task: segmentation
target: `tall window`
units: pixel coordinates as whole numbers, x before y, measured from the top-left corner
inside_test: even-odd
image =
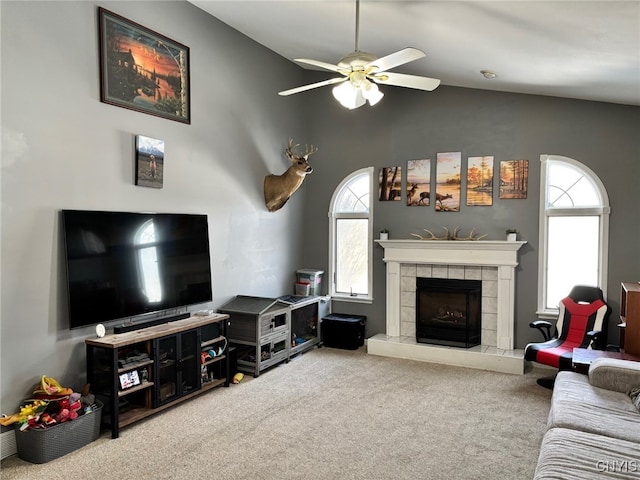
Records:
[[[600,179],[587,167],[575,160],[559,156],[543,155],[541,173],[540,240],[541,258],[540,262],[538,304],[539,314],[556,314],[559,301],[566,296],[575,284],[599,286],[606,295],[608,243],[608,218],[610,211],[607,193]]]
[[[371,197],[373,177],[373,166],[354,172],[344,179],[336,189],[331,200],[329,213],[330,223],[329,229],[330,235],[330,259],[329,266],[330,294],[334,297],[346,300],[365,302],[372,302],[372,212]]]

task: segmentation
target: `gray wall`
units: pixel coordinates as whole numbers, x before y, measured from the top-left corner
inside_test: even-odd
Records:
[[[290,164],[282,153],[289,136],[305,144],[308,140],[299,101],[281,102],[276,92],[301,80],[301,70],[186,2],[1,2],[2,78],[2,185],[1,412],[11,413],[30,392],[39,375],[47,374],[77,389],[85,382],[84,338],[93,335],[93,328],[68,330],[65,290],[60,281],[63,269],[58,212],[62,208],[200,213],[209,215],[214,293],[213,309],[237,294],[273,296],[292,291],[296,269],[301,268],[304,186],[280,212],[268,213],[263,203],[262,184],[265,174],[283,172]],[[191,47],[192,124],[188,125],[101,103],[99,91],[97,4]],[[139,133],[166,141],[164,189],[156,189],[134,186],[134,138]]]
[[[84,382],[84,339],[93,334],[92,328],[69,331],[66,318],[58,211],[63,208],[204,213],[209,215],[214,291],[213,309],[238,293],[272,296],[291,291],[295,270],[304,267],[327,269],[328,201],[339,181],[352,171],[365,166],[407,165],[405,160],[433,156],[439,151],[462,150],[463,156],[493,154],[498,159],[530,159],[529,199],[495,202],[494,207],[463,207],[459,214],[438,214],[427,208],[408,208],[401,203],[375,204],[375,225],[390,227],[393,237],[404,238],[425,228],[449,226],[473,227],[500,239],[506,226],[518,227],[527,242],[518,271],[518,343],[521,347],[530,336],[526,325],[535,312],[539,155],[545,153],[570,156],[590,166],[606,184],[612,204],[609,298],[617,309],[620,281],[640,280],[640,261],[636,247],[639,236],[639,108],[604,104],[442,87],[429,94],[388,87],[378,107],[347,111],[335,104],[328,88],[281,99],[274,92],[326,76],[303,71],[185,2],[107,2],[98,4],[191,47],[192,125],[187,125],[100,103],[99,96],[97,13],[95,2],[1,2],[0,7],[2,52],[1,317],[1,411],[10,413],[27,394],[42,373],[78,389]],[[311,158],[315,171],[284,209],[270,215],[265,208],[261,192],[264,174],[282,172],[288,165],[281,151],[289,135],[301,143],[315,143],[321,149]],[[166,141],[165,185],[159,190],[134,186],[133,138],[138,133]],[[337,304],[335,310],[367,314],[369,334],[384,331],[384,267],[381,248],[375,247],[374,305]]]
[[[433,164],[436,152],[461,151],[464,167],[468,156],[495,155],[496,168],[500,160],[529,159],[529,196],[522,200],[500,200],[496,188],[492,207],[469,207],[463,204],[459,213],[435,212],[433,207],[406,207],[404,194],[401,202],[374,202],[374,232],[388,226],[391,238],[412,238],[410,233],[421,233],[424,228],[434,231],[460,226],[463,233],[475,227],[477,232],[490,234],[486,239],[505,239],[505,227],[516,227],[520,233],[519,238],[528,242],[520,251],[520,264],[517,269],[516,314],[516,346],[521,349],[530,341],[539,341],[538,333],[529,328],[528,323],[534,319],[537,303],[538,218],[539,202],[540,154],[551,154],[571,157],[590,167],[602,180],[608,192],[611,206],[608,299],[614,310],[610,324],[610,343],[618,343],[617,325],[619,313],[620,281],[640,281],[640,254],[637,247],[640,233],[640,142],[640,109],[635,107],[547,97],[503,93],[442,86],[433,92],[424,93],[398,88],[384,87],[385,97],[378,105],[350,111],[341,108],[333,99],[329,88],[305,93],[305,109],[312,123],[307,136],[319,147],[324,157],[313,160],[314,172],[307,185],[308,202],[306,206],[304,264],[309,267],[327,270],[328,208],[332,192],[346,175],[365,166],[379,167],[398,165],[403,166],[403,184],[406,184],[406,162],[411,159],[431,158]],[[367,336],[385,332],[385,267],[382,248],[374,247],[374,303],[370,305],[334,302],[334,311],[367,315]],[[325,77],[314,72],[307,75],[307,82]]]

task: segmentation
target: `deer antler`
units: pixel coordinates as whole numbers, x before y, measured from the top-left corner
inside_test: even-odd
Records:
[[[444,227],[443,228],[446,233],[444,237],[439,237],[429,230],[425,229],[422,229],[430,235],[430,237],[423,237],[422,235],[416,234],[411,234],[421,239],[422,240],[450,240],[450,234],[448,228]]]
[[[311,155],[317,152],[318,148],[313,146],[305,145],[305,152],[303,155],[299,155],[295,150],[301,145],[299,144],[293,145],[293,141],[290,137],[286,151],[290,155],[296,157],[304,157],[306,160]]]
[[[487,236],[488,234],[479,235],[475,235],[475,228],[470,231],[470,232],[468,236],[463,238],[455,238],[455,240],[467,240],[476,241],[481,239]]]
[[[304,156],[307,158],[318,151],[318,148],[313,146],[313,143],[310,147],[310,149],[306,144],[305,147],[305,152]]]
[[[410,234],[422,240],[439,240],[462,241],[474,241],[479,240],[487,236],[488,234],[481,235],[475,234],[475,229],[472,229],[467,237],[458,237],[458,232],[461,227],[456,227],[451,233],[447,227],[442,227],[445,231],[445,235],[441,237],[436,236],[434,233],[429,230],[425,229],[423,230],[431,236],[427,237],[417,234]]]

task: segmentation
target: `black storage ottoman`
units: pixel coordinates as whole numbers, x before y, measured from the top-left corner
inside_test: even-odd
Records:
[[[366,316],[346,314],[334,313],[322,318],[322,323],[321,328],[323,345],[329,347],[344,349],[354,350],[364,345]]]

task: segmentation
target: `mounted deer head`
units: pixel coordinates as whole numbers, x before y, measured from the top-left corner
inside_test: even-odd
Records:
[[[294,150],[300,145],[293,145],[293,140],[289,139],[288,145],[285,151],[286,156],[293,164],[281,175],[266,175],[264,183],[264,191],[265,203],[269,211],[272,212],[279,210],[302,184],[306,176],[314,171],[308,162],[308,157],[319,150],[311,145],[311,147],[306,146],[305,152],[302,156]]]

